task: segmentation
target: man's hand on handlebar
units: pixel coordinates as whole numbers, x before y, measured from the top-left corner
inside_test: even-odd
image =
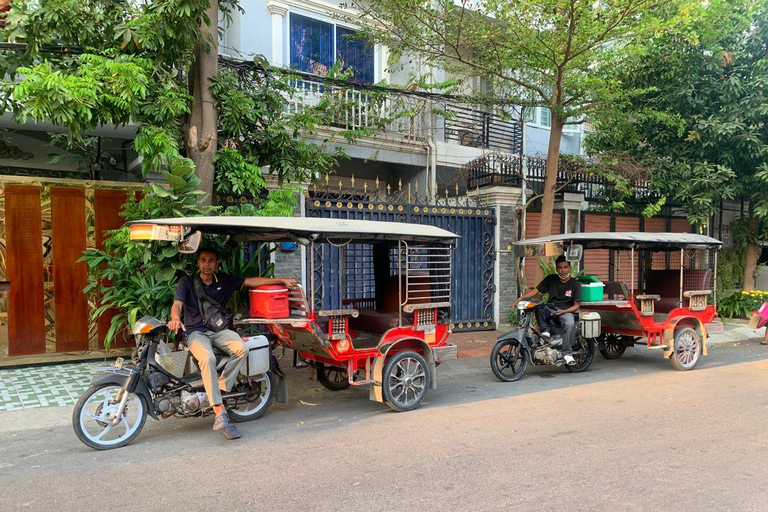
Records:
[[[182,331],[186,331],[186,329],[181,320],[170,320],[167,324],[168,330],[175,333],[178,332],[180,328]]]

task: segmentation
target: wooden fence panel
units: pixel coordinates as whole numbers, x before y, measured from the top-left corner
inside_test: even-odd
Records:
[[[537,237],[540,223],[541,216],[541,212],[528,212],[526,215],[526,239]],[[529,287],[534,286],[539,283],[534,283],[536,270],[539,264],[535,257],[528,257],[525,262],[525,270],[526,282]],[[561,233],[561,212],[554,212],[551,225],[551,234],[557,234]]]
[[[124,223],[124,218],[120,216],[127,197],[127,191],[119,190],[97,189],[94,194],[95,238],[97,248],[103,250],[106,232],[121,227]],[[99,348],[104,348],[104,340],[111,324],[112,317],[118,312],[114,309],[109,309],[98,318],[98,338]],[[117,336],[113,342],[111,347],[127,347],[130,342],[122,336]]]
[[[76,351],[84,351],[89,349],[89,335],[88,302],[87,297],[82,291],[87,284],[87,263],[77,261],[86,249],[87,230],[86,225],[85,191],[81,188],[51,187],[51,206],[55,319],[55,348],[57,352]]]
[[[604,282],[610,281],[610,251],[606,249],[600,249],[598,250],[588,250],[584,252],[583,263],[583,267],[586,274],[592,275]],[[600,214],[592,214],[586,213],[584,216],[584,232],[588,233],[593,232],[611,232],[611,219],[610,215]]]
[[[11,284],[8,310],[8,356],[42,354],[46,352],[44,307],[41,202],[41,190],[40,186],[24,185],[5,185],[5,195],[7,278]]]

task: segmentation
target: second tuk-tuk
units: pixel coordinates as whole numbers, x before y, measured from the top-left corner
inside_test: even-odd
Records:
[[[138,221],[131,225],[132,238],[177,241],[184,252],[195,252],[202,234],[227,235],[235,242],[294,242],[307,248],[310,288],[309,299],[301,287],[289,292],[289,313],[282,318],[238,317],[234,322],[237,327],[259,326],[273,334],[275,342],[293,350],[310,365],[313,376],[328,389],[340,390],[353,386],[369,386],[371,400],[383,402],[396,411],[407,411],[419,407],[429,389],[436,387],[436,368],[441,361],[457,358],[457,346],[448,343],[450,321],[452,249],[457,235],[433,226],[402,223],[326,218],[237,217],[195,217]],[[316,254],[324,248],[337,250],[340,266],[351,265],[352,283],[344,277],[348,272],[332,271],[333,287],[316,267]],[[323,304],[330,292],[319,293],[324,284],[335,291],[330,308]]]
[[[599,350],[606,359],[615,359],[623,355],[626,348],[641,343],[650,349],[661,350],[677,370],[690,370],[695,367],[701,355],[707,355],[706,341],[709,330],[722,328],[722,324],[714,323],[716,316],[717,251],[723,243],[708,236],[689,233],[601,232],[554,235],[520,241],[519,246],[549,246],[550,251],[556,250],[551,244],[560,245],[558,250],[577,254],[585,274],[597,274],[597,268],[589,268],[594,263],[596,267],[607,260],[610,266],[602,269],[604,282],[599,279],[592,280],[599,289],[580,305],[583,312],[598,312],[601,320],[598,342]]]

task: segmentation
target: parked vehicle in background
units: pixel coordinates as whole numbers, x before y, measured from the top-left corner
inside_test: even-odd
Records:
[[[722,241],[703,235],[688,233],[598,232],[555,235],[519,241],[520,246],[543,246],[547,244],[561,244],[564,251],[579,253],[594,250],[618,250],[615,263],[618,280],[607,283],[598,300],[582,301],[581,312],[599,312],[600,318],[598,345],[601,354],[608,359],[620,358],[628,347],[644,345],[649,349],[661,351],[677,370],[692,370],[707,351],[706,342],[708,332],[722,328],[722,324],[713,322],[717,316],[716,284],[717,280],[717,251],[722,245]]]

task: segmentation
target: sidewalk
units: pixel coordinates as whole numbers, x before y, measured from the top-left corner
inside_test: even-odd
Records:
[[[0,411],[18,410],[57,406],[72,406],[89,385],[91,378],[95,375],[92,368],[112,363],[101,361],[89,361],[80,363],[71,363],[0,370]],[[512,328],[503,324],[499,330],[456,333],[451,336],[450,341],[458,346],[458,358],[488,357],[497,337]],[[714,334],[708,337],[708,346],[747,342],[756,342],[763,339],[764,329],[750,329],[745,322],[729,320],[721,334]]]

